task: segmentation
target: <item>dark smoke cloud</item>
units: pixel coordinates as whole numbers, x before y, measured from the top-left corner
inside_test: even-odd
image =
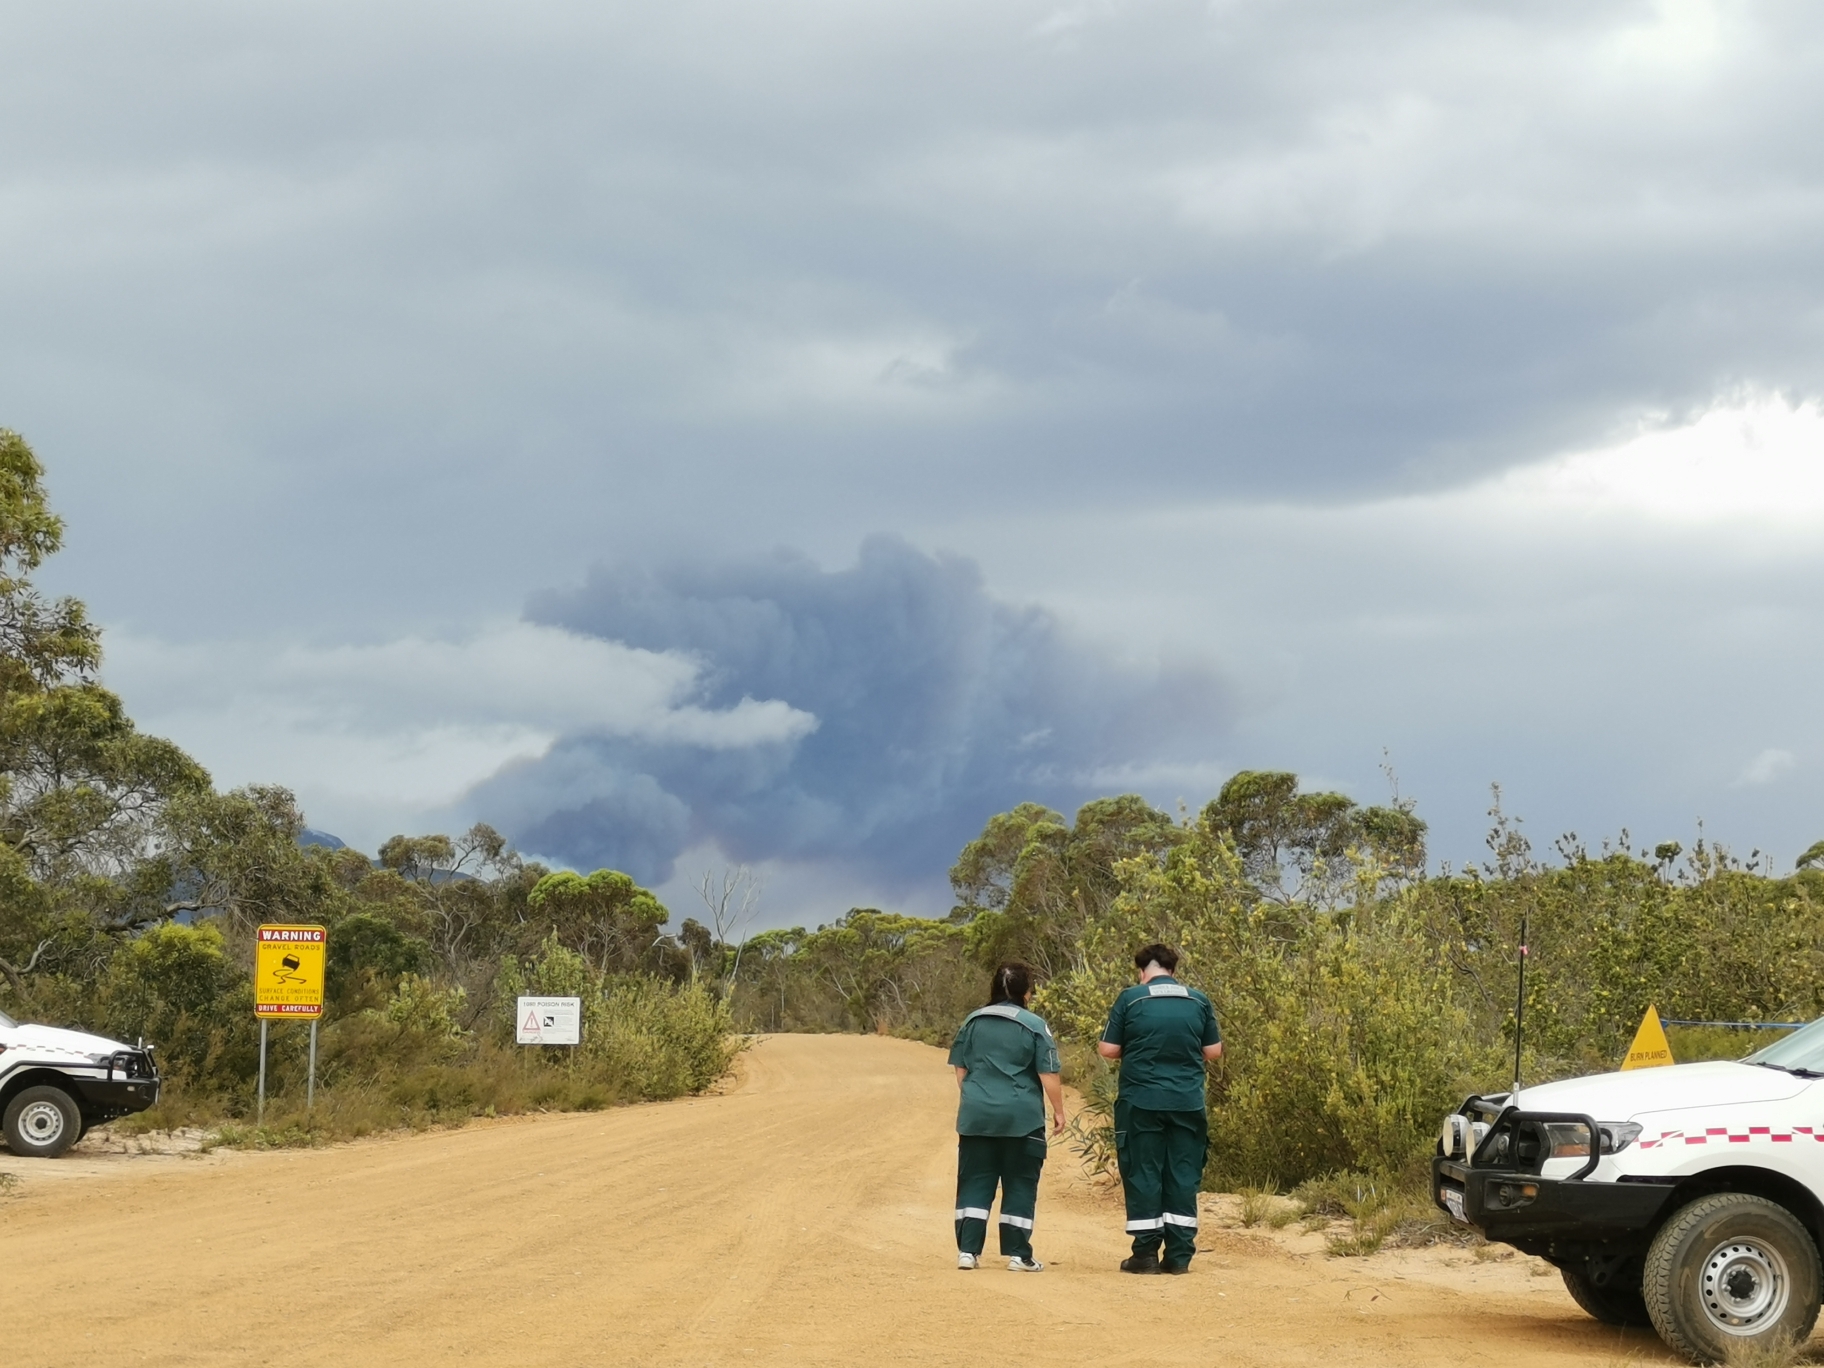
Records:
[[[510,833],[523,848],[582,867],[618,866],[646,882],[663,882],[687,845],[711,838],[733,859],[831,860],[863,870],[890,888],[933,883],[988,814],[1029,798],[1067,807],[1108,786],[1100,772],[1204,755],[1224,729],[1229,706],[1220,677],[1205,667],[1137,668],[1117,663],[1069,636],[1049,613],[996,601],[968,559],[927,555],[893,536],[866,540],[854,567],[829,573],[793,551],[726,563],[598,567],[579,590],[540,594],[528,608],[535,621],[649,650],[687,653],[703,663],[701,706],[727,709],[745,698],[782,700],[818,718],[817,729],[795,741],[731,748],[577,735],[561,739],[545,757],[502,772],[472,796],[478,811],[509,814]]]

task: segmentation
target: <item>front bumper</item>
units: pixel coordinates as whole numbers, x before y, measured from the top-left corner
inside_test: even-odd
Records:
[[[1546,1179],[1537,1174],[1474,1166],[1463,1160],[1438,1157],[1433,1160],[1433,1197],[1438,1207],[1482,1231],[1488,1239],[1522,1246],[1571,1240],[1599,1244],[1635,1244],[1650,1236],[1673,1188],[1659,1183],[1595,1182],[1579,1179]]]
[[[146,1110],[155,1104],[159,1096],[161,1080],[155,1076],[151,1078],[117,1079],[100,1079],[76,1077],[71,1080],[81,1095],[82,1110],[94,1120],[110,1119]]]

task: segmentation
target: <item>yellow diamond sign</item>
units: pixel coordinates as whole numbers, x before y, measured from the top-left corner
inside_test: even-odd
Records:
[[[1671,1065],[1675,1063],[1669,1043],[1655,1006],[1649,1005],[1631,1045],[1626,1059],[1620,1067],[1625,1070]]]
[[[254,981],[256,1017],[276,1019],[313,1019],[322,1016],[324,997],[326,930],[323,926],[274,924],[258,927]]]

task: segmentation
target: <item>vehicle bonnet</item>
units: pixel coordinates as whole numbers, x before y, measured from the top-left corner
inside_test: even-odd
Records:
[[[110,1055],[135,1048],[118,1041],[80,1031],[35,1024],[22,1024],[0,1029],[0,1044],[35,1055],[78,1057],[87,1060],[98,1055]]]
[[[1640,1114],[1695,1107],[1781,1101],[1798,1095],[1815,1081],[1780,1070],[1728,1060],[1600,1074],[1523,1088],[1519,1103],[1524,1110],[1586,1114],[1602,1121],[1626,1121]]]

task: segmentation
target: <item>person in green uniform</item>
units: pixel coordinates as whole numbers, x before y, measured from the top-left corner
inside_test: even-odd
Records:
[[[1116,997],[1098,1051],[1103,1057],[1120,1062],[1119,1083],[1114,1119],[1117,1161],[1126,1200],[1126,1230],[1132,1237],[1132,1255],[1119,1265],[1127,1273],[1187,1273],[1195,1250],[1199,1190],[1208,1147],[1204,1065],[1222,1054],[1220,1030],[1208,997],[1176,981],[1177,953],[1157,942],[1139,949],[1134,958],[1140,982]]]
[[[955,1036],[949,1056],[961,1093],[958,1115],[958,1168],[955,1225],[959,1270],[979,1268],[991,1206],[1000,1188],[1000,1251],[1012,1271],[1038,1272],[1045,1266],[1033,1257],[1032,1239],[1038,1184],[1047,1151],[1043,1098],[1050,1101],[1055,1135],[1064,1125],[1058,1049],[1044,1020],[1026,1008],[1033,988],[1033,971],[1025,964],[1010,961],[996,968],[987,1005],[968,1016]]]

